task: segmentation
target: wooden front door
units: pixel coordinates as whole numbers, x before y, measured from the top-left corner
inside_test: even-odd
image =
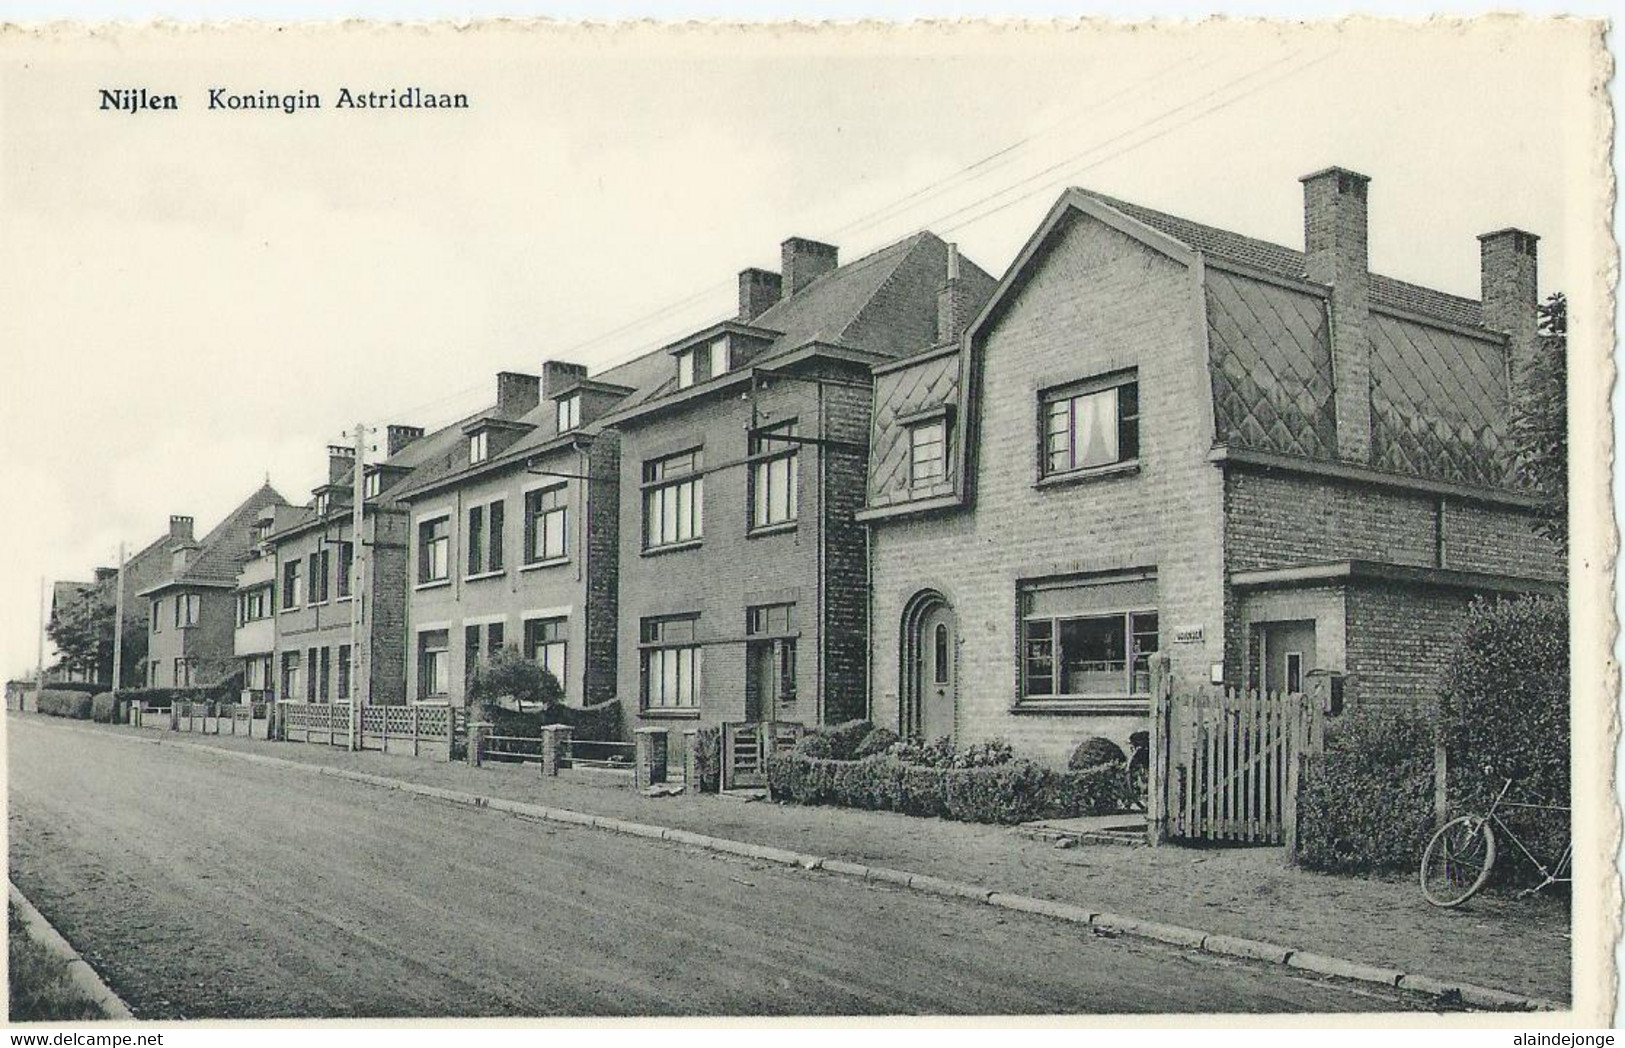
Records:
[[[1316,668],[1316,633],[1314,620],[1259,624],[1260,654],[1264,692],[1290,694],[1305,692],[1309,672]]]
[[[921,616],[917,646],[919,657],[917,679],[920,738],[931,741],[944,736],[953,737],[955,720],[957,662],[956,626],[952,609],[945,605],[937,605]]]

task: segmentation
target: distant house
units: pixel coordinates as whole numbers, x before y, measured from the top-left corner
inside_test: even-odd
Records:
[[[239,569],[248,557],[253,540],[252,529],[262,509],[285,501],[268,483],[247,498],[201,540],[195,539],[192,516],[172,516],[164,546],[169,552],[167,571],[160,572],[160,579],[138,591],[136,597],[146,602],[148,611],[147,687],[188,687],[206,685],[230,675],[234,667],[235,591]]]
[[[1512,378],[1536,344],[1535,236],[1511,229],[1481,237],[1482,301],[1467,300],[1371,273],[1367,261],[1367,181],[1365,176],[1335,168],[1304,178],[1305,251],[1292,250],[1077,189],[1061,196],[971,326],[963,345],[876,369],[865,519],[872,532],[874,718],[911,736],[1002,737],[1056,762],[1091,734],[1123,742],[1147,725],[1151,656],[1167,652],[1177,685],[1299,690],[1317,669],[1347,674],[1360,701],[1416,701],[1429,696],[1475,595],[1558,592],[1566,573],[1560,552],[1530,528],[1535,501],[1511,484],[1508,412]]]
[[[551,672],[561,684],[567,705],[594,705],[617,696],[619,434],[601,425],[602,416],[624,402],[665,382],[670,357],[657,351],[589,378],[585,366],[559,361],[544,362],[539,377],[505,372],[497,376],[497,405],[462,425],[466,439],[455,465],[410,481],[400,497],[411,505],[413,554],[410,568],[408,693],[414,700],[466,702],[468,682],[480,658],[505,647],[516,649]]]
[[[94,658],[75,658],[64,653],[55,664],[46,668],[45,677],[46,681],[87,682],[106,679],[106,675],[101,672]],[[52,622],[56,622],[61,614],[71,606],[84,599],[96,589],[97,582],[55,581],[52,586],[49,616]],[[98,569],[98,582],[102,579]]]
[[[347,701],[352,695],[353,632],[354,452],[351,447],[329,446],[329,481],[313,490],[311,502],[278,519],[265,536],[262,557],[240,581],[248,605],[243,614],[273,617],[274,678],[268,683],[278,699],[317,702]],[[420,471],[432,475],[455,467],[467,441],[459,422],[426,434],[422,426],[388,425],[380,460],[363,467],[363,628],[360,660],[369,704],[400,704],[406,702],[407,606],[411,549],[409,508],[398,495]],[[255,591],[265,591],[264,603],[254,605]],[[265,656],[258,647],[240,654]],[[273,578],[269,586],[263,576],[268,570]]]

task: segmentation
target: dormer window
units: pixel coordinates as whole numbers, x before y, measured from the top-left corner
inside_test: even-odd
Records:
[[[315,500],[315,513],[319,516],[325,515],[329,510],[331,502],[331,496],[325,492],[316,495]]]
[[[575,429],[580,425],[581,417],[581,397],[578,393],[559,399],[556,406],[557,418],[557,431],[561,433]]]
[[[677,354],[678,372],[678,388],[683,389],[707,380],[713,376],[712,364],[714,353],[714,345],[702,345],[683,350]]]
[[[370,498],[375,497],[380,494],[382,485],[382,474],[375,471],[367,474],[364,479],[364,498]]]
[[[489,430],[480,430],[469,437],[469,464],[481,463],[487,459],[489,452]]]
[[[719,376],[729,371],[729,349],[727,337],[723,337],[715,340],[709,348],[709,352],[712,376]]]

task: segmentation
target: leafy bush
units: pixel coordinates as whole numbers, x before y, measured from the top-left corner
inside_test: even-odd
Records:
[[[107,686],[102,683],[66,681],[49,681],[46,690],[80,692],[93,695],[106,690]],[[32,692],[32,687],[28,687],[28,691]]]
[[[52,689],[45,689],[39,693],[38,706],[39,713],[53,716],[76,719],[90,719],[92,712],[92,696],[81,691],[68,691]]]
[[[1011,763],[1015,759],[1013,750],[1009,743],[1002,739],[996,738],[972,744],[954,754],[950,766],[954,768],[965,769],[997,767]]]
[[[865,738],[856,749],[854,756],[859,759],[880,755],[885,753],[901,739],[896,732],[884,727],[876,727]]]
[[[721,765],[721,733],[718,727],[701,727],[693,738],[693,765],[696,770],[698,782],[692,785],[697,792],[715,793],[720,791]]]
[[[1118,769],[1095,769],[1082,773],[1053,773],[1027,760],[1007,760],[997,764],[960,768],[932,767],[906,763],[889,754],[848,761],[810,757],[798,752],[771,755],[767,761],[769,788],[773,798],[800,804],[822,804],[988,823],[1010,824],[1050,816],[1071,816],[1115,811],[1121,800],[1122,777]]]
[[[890,752],[898,761],[915,766],[933,768],[946,768],[953,765],[955,753],[951,740],[948,736],[942,736],[927,745],[910,740],[905,740],[894,745]]]
[[[865,718],[846,722],[820,732],[829,739],[832,759],[849,760],[854,759],[858,748],[874,730],[874,724]]]
[[[1433,830],[1433,767],[1434,727],[1425,714],[1412,708],[1369,704],[1356,706],[1327,724],[1324,755],[1310,766],[1299,791],[1299,859],[1308,868],[1346,872],[1414,869]]]
[[[114,698],[111,692],[103,692],[93,696],[91,717],[94,721],[102,723],[113,723],[116,715],[116,706]]]
[[[802,735],[797,741],[793,749],[795,753],[807,757],[817,759],[829,759],[833,757],[833,746],[828,735],[817,731],[812,731]]]
[[[1561,806],[1570,804],[1570,748],[1568,611],[1561,597],[1474,603],[1464,635],[1442,681],[1439,726],[1449,759],[1449,796],[1453,811],[1484,810],[1511,778],[1509,798],[1526,803]],[[1568,819],[1513,809],[1503,815],[1514,829],[1544,859],[1554,858],[1569,833]]]
[[[122,689],[119,693],[119,698],[150,706],[167,707],[178,701],[184,703],[236,703],[241,696],[243,676],[239,673],[206,687]]]
[[[489,711],[497,709],[522,710],[528,706],[550,707],[562,704],[563,689],[556,677],[534,660],[525,657],[512,647],[493,652],[478,659],[468,690],[470,704],[477,718],[495,723]]]
[[[1068,768],[1075,771],[1116,763],[1121,764],[1126,763],[1126,756],[1118,745],[1104,737],[1092,736],[1086,738],[1072,751],[1068,761]]]

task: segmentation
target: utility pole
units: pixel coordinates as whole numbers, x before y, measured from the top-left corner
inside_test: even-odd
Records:
[[[37,656],[35,698],[37,711],[43,688],[43,670],[46,628],[46,581],[43,574],[40,579],[39,614],[39,631],[37,641]]]
[[[122,677],[122,633],[124,602],[124,586],[123,573],[126,562],[126,544],[121,540],[119,548],[119,563],[118,573],[115,577],[115,613],[113,647],[113,658],[111,691],[116,698]]]
[[[350,728],[349,749],[354,750],[362,748],[361,731],[363,705],[369,689],[364,678],[365,657],[363,652],[365,585],[364,501],[365,495],[364,465],[368,427],[358,421],[354,430],[354,452],[352,507],[351,565],[351,583],[350,706]]]

